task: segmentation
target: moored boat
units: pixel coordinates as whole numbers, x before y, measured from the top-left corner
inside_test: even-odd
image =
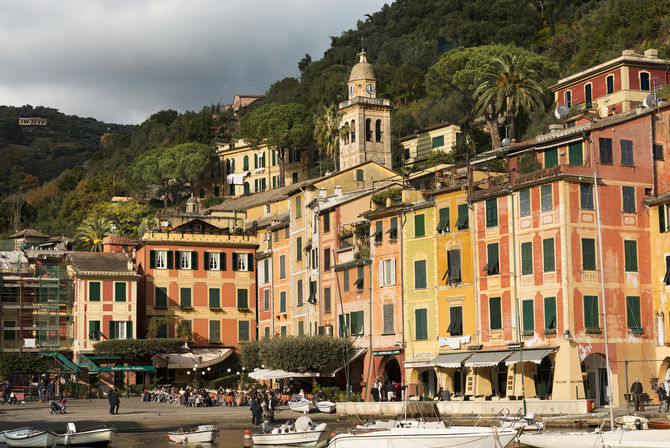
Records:
[[[523,433],[519,439],[521,444],[537,448],[660,448],[670,446],[667,432],[663,430],[629,430],[617,429],[610,431],[578,432],[564,433],[553,433],[549,432],[534,434]]]
[[[33,448],[50,448],[54,446],[56,441],[56,434],[52,432],[30,428],[26,428],[19,431],[9,432],[5,431],[5,443],[10,447]]]
[[[670,421],[666,420],[654,419],[650,419],[647,424],[650,429],[666,429],[664,430],[670,429]]]
[[[294,398],[288,402],[289,408],[294,411],[297,412],[309,413],[312,403],[311,401],[303,397],[298,398]]]
[[[105,446],[110,443],[114,430],[111,428],[106,427],[91,429],[84,431],[77,431],[74,423],[68,423],[66,433],[62,434],[57,434],[56,443],[57,445],[70,446],[84,446],[88,447],[93,446]]]
[[[0,444],[6,444],[6,440],[5,433],[14,433],[21,432],[31,429],[27,427],[21,427],[23,428],[19,428],[11,430],[0,431]]]
[[[318,401],[317,403],[316,401],[316,406],[319,411],[325,413],[330,413],[334,412],[336,408],[336,404],[334,402],[328,401]]]
[[[302,416],[296,420],[295,425],[290,421],[279,427],[272,429],[271,432],[256,434],[251,435],[254,445],[289,446],[314,446],[326,429],[326,423],[315,425],[310,418],[306,416]]]
[[[201,425],[190,431],[185,431],[169,432],[167,435],[170,441],[177,443],[209,443],[214,441],[217,431],[214,425]]]

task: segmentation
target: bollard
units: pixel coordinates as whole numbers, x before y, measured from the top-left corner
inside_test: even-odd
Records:
[[[248,448],[252,446],[251,431],[247,429],[244,432],[243,442],[243,446],[244,448]]]

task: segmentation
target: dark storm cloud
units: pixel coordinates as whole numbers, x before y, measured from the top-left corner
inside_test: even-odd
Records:
[[[94,117],[107,122],[138,123],[159,109],[195,110],[212,103],[230,103],[235,93],[264,93],[273,82],[287,76],[296,76],[298,61],[308,52],[317,60],[329,45],[329,36],[354,27],[364,14],[376,11],[384,4],[383,0],[341,0],[334,2],[311,0],[272,1],[268,0],[233,1],[229,0],[82,1],[64,0],[47,2],[10,0],[0,3],[0,41],[6,42],[0,49],[0,104],[20,106],[26,104],[55,107],[68,114]]]

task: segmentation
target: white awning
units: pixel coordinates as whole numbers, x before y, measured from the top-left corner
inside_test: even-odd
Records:
[[[458,352],[454,353],[440,354],[431,361],[431,364],[441,367],[450,368],[457,368],[461,367],[462,362],[469,358],[472,354],[472,352]]]
[[[508,351],[483,351],[481,352],[474,352],[471,357],[466,360],[464,364],[467,367],[489,367],[497,365],[513,353],[514,352]]]
[[[507,366],[520,362],[522,358],[524,362],[532,362],[537,364],[541,363],[543,358],[550,354],[555,352],[557,348],[539,348],[535,349],[525,349],[521,351],[517,351],[512,354],[505,362]]]
[[[330,363],[320,370],[320,377],[335,377],[336,374],[345,367],[345,363],[342,362],[338,363]],[[364,354],[367,350],[367,348],[352,348],[349,355],[349,363],[351,363],[357,359]]]
[[[261,369],[256,369],[248,374],[250,377],[257,380],[266,380],[288,378],[300,378],[315,377],[320,375],[314,372],[309,371],[303,372],[289,372],[281,370]]]
[[[193,349],[189,352],[183,353],[179,353],[159,354],[152,357],[153,365],[159,365],[163,367],[178,369],[190,369],[194,367],[200,368],[214,365],[224,360],[233,353],[233,349],[227,348],[220,349],[210,348],[204,348],[202,349]]]

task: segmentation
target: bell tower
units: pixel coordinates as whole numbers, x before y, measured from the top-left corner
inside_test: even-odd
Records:
[[[366,53],[363,49],[359,54],[359,62],[352,68],[347,87],[348,100],[339,103],[339,112],[342,116],[340,127],[348,130],[340,139],[340,169],[346,169],[368,161],[373,161],[390,168],[392,167],[390,119],[391,106],[389,100],[377,98],[377,85],[375,72],[373,66],[368,62]]]

